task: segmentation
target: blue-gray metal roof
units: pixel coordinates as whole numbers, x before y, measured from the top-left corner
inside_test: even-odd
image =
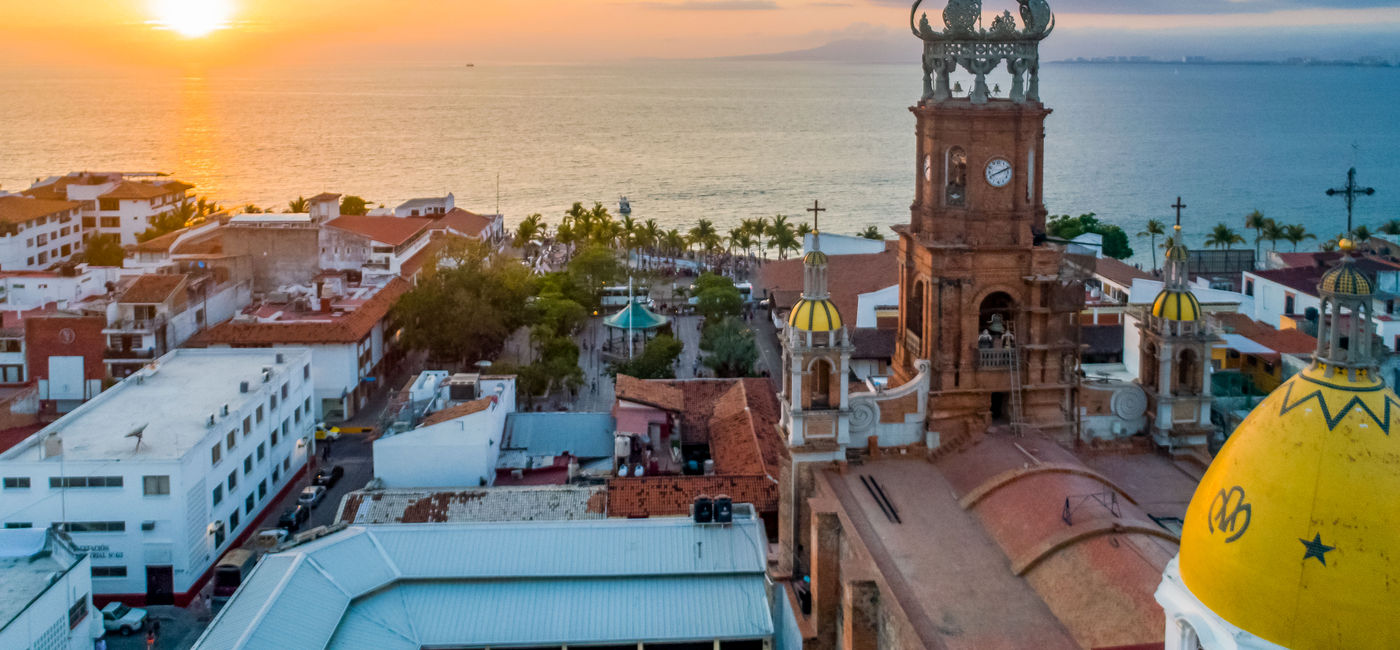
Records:
[[[263,559],[193,647],[202,650],[281,648],[419,648],[426,646],[620,643],[772,638],[783,625],[776,624],[766,576],[766,539],[761,521],[737,510],[733,526],[697,525],[684,518],[625,520],[355,526]]]
[[[529,456],[560,455],[565,453],[584,458],[599,458],[612,456],[614,450],[615,420],[610,413],[590,413],[546,412],[527,413],[519,412],[508,415],[503,449],[517,449],[525,451]]]

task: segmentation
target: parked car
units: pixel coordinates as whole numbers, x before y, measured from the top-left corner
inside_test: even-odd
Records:
[[[110,602],[101,610],[102,614],[104,629],[108,631],[118,631],[122,636],[127,636],[144,629],[148,621],[148,615],[147,610],[129,607],[119,602]]]
[[[343,467],[337,465],[327,469],[318,470],[312,481],[313,485],[322,486],[329,490],[332,487],[343,477],[344,473]]]
[[[318,505],[324,498],[326,491],[326,487],[319,485],[312,485],[304,488],[298,497],[298,504],[309,508],[313,508]]]
[[[342,435],[341,428],[334,426],[328,426],[325,422],[317,423],[315,435],[316,440],[329,440],[334,441],[340,439]]]
[[[289,532],[293,532],[309,519],[310,509],[301,505],[297,505],[283,512],[278,521],[278,526]]]
[[[254,544],[259,548],[269,549],[275,547],[284,541],[288,536],[288,531],[282,528],[270,528],[259,531],[254,537]]]

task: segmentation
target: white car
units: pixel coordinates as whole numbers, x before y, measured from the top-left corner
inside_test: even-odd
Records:
[[[108,631],[117,631],[125,637],[145,628],[148,621],[148,615],[147,610],[129,607],[119,602],[111,602],[102,609],[102,614],[104,629]]]
[[[298,503],[312,509],[321,502],[325,496],[326,490],[325,486],[314,485],[304,488],[298,497]]]

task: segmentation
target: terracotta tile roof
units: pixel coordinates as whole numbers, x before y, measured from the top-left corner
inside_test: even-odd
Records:
[[[1220,313],[1215,315],[1216,320],[1227,329],[1225,333],[1238,334],[1277,352],[1285,354],[1312,354],[1317,348],[1317,339],[1297,329],[1277,329],[1266,324],[1255,321],[1243,314],[1233,313]]]
[[[137,304],[145,304],[162,303],[186,283],[187,276],[183,274],[145,274],[140,276],[121,293],[118,303]]]
[[[828,289],[838,309],[845,317],[853,322],[858,309],[858,296],[898,284],[898,255],[895,249],[888,245],[883,253],[828,256]],[[804,266],[801,259],[766,262],[761,268],[755,285],[760,295],[764,292],[775,296],[775,307],[780,310],[788,309],[795,303],[803,287]]]
[[[422,420],[420,427],[425,427],[456,419],[484,411],[496,400],[491,397],[487,397],[463,403],[436,411],[428,415]]]
[[[375,325],[385,319],[393,305],[409,286],[403,279],[394,278],[354,311],[331,322],[319,321],[293,321],[264,323],[227,321],[195,337],[193,345],[260,346],[282,344],[324,344],[357,343],[370,333]]]
[[[1110,281],[1124,287],[1131,288],[1134,279],[1146,279],[1153,280],[1160,279],[1147,272],[1113,258],[1094,258],[1093,272]]]
[[[160,184],[145,182],[131,181],[127,180],[119,183],[106,193],[102,194],[99,198],[125,200],[138,200],[155,198],[191,189],[193,186],[179,182],[169,182]]]
[[[484,231],[492,225],[494,221],[492,217],[478,214],[459,208],[454,208],[435,220],[433,227],[435,229],[449,230],[468,237],[482,238]]]
[[[180,242],[169,252],[173,254],[186,255],[215,255],[223,253],[223,241],[221,232],[214,232],[207,236],[202,236]]]
[[[681,412],[685,410],[685,395],[681,390],[664,381],[638,379],[627,375],[619,374],[616,379],[615,395],[619,399],[639,403],[674,412]]]
[[[45,423],[36,423],[36,424],[0,430],[0,454],[22,442],[45,427]]]
[[[138,243],[135,248],[136,252],[147,253],[168,253],[177,238],[188,230],[188,228],[184,228]]]
[[[896,331],[889,329],[865,328],[858,328],[851,331],[851,340],[855,348],[854,359],[892,359],[894,355],[896,346]]]
[[[779,492],[776,483],[765,476],[659,476],[636,478],[617,478],[608,480],[608,513],[610,517],[629,518],[686,515],[695,498],[702,495],[712,496],[727,495],[737,503],[752,503],[759,512],[777,512]]]
[[[425,230],[433,223],[431,219],[421,218],[378,217],[347,215],[329,221],[327,225],[363,235],[377,242],[393,246],[397,246],[410,241]]]
[[[446,241],[444,237],[440,236],[432,239],[422,249],[400,265],[400,276],[410,279],[426,266],[431,261],[435,260],[437,255],[445,245]]]
[[[15,223],[23,223],[60,212],[75,209],[81,207],[81,203],[63,200],[43,199],[12,195],[13,196],[0,196],[0,221]]]
[[[315,203],[325,201],[338,201],[342,195],[337,193],[323,192],[307,199],[309,203]]]

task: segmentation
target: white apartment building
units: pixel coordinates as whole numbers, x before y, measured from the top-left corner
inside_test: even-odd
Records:
[[[22,311],[39,308],[52,304],[61,309],[66,309],[88,298],[105,293],[109,290],[109,283],[115,283],[120,276],[119,269],[112,267],[92,267],[85,264],[78,264],[51,271],[0,271],[0,311]]]
[[[81,550],[91,555],[94,592],[131,603],[187,605],[222,554],[238,543],[305,466],[313,441],[311,354],[307,349],[176,350],[0,454],[0,521],[6,527],[45,527],[60,523]]]
[[[74,201],[33,198],[19,195],[2,195],[0,199],[0,271],[44,269],[63,261],[82,251],[83,240],[80,216],[82,204]]]
[[[91,650],[95,638],[103,634],[100,616],[92,601],[91,563],[88,554],[78,551],[66,534],[50,529],[0,529],[0,613],[0,648],[20,650]]]
[[[321,268],[331,270],[359,270],[368,275],[401,275],[405,263],[425,248],[431,240],[430,229],[434,223],[431,219],[409,217],[401,218],[344,215],[326,223],[320,232]]]
[[[413,198],[399,205],[393,210],[393,216],[400,217],[434,217],[443,215],[455,208],[455,196],[449,192],[445,197]]]
[[[22,193],[28,196],[82,203],[82,227],[87,233],[98,232],[117,235],[124,246],[137,244],[137,236],[151,226],[154,217],[169,212],[189,199],[188,192],[194,186],[151,173],[97,172],[75,172],[68,175],[43,179]]]

